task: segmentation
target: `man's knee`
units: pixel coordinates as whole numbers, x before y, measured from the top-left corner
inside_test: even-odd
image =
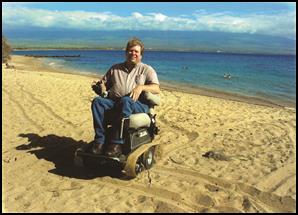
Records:
[[[103,99],[100,97],[95,97],[92,101],[92,106],[93,106],[97,104],[101,104],[103,102],[101,100]]]
[[[95,97],[92,102],[91,108],[92,106],[92,108],[95,107],[101,107],[105,109],[109,106],[107,99],[100,97]]]

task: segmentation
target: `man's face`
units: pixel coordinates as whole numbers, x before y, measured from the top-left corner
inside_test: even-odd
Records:
[[[142,58],[141,51],[141,47],[138,45],[131,47],[127,50],[126,55],[126,61],[129,63],[136,64],[140,62]]]

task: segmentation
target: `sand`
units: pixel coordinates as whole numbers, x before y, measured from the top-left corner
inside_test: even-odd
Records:
[[[160,132],[154,141],[159,142],[155,157],[156,162],[152,169],[140,173],[136,178],[129,180],[121,178],[107,172],[96,173],[74,167],[73,158],[75,149],[91,141],[94,135],[90,106],[95,94],[90,87],[93,77],[55,72],[51,69],[44,66],[36,59],[27,57],[13,56],[11,63],[15,68],[8,69],[2,64],[2,169],[2,210],[6,212],[296,212],[296,108],[267,106],[212,97],[162,88],[161,97],[163,103],[155,109]],[[209,151],[221,153],[222,157],[202,156]]]

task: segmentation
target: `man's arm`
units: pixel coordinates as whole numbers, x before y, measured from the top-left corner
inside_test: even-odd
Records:
[[[138,85],[140,86],[144,89],[141,90],[144,91],[150,92],[154,94],[158,94],[160,93],[160,89],[159,84],[148,84],[144,85]]]
[[[131,98],[135,101],[137,101],[141,93],[144,91],[150,92],[154,94],[159,94],[160,92],[160,88],[158,84],[147,84],[145,85],[137,85],[132,91],[130,95]]]

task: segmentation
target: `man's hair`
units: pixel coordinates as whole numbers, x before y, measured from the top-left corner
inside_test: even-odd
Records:
[[[133,37],[135,38],[130,39],[127,43],[126,50],[127,53],[128,51],[128,49],[134,46],[139,45],[141,48],[141,55],[143,55],[144,49],[144,45],[140,39]]]

